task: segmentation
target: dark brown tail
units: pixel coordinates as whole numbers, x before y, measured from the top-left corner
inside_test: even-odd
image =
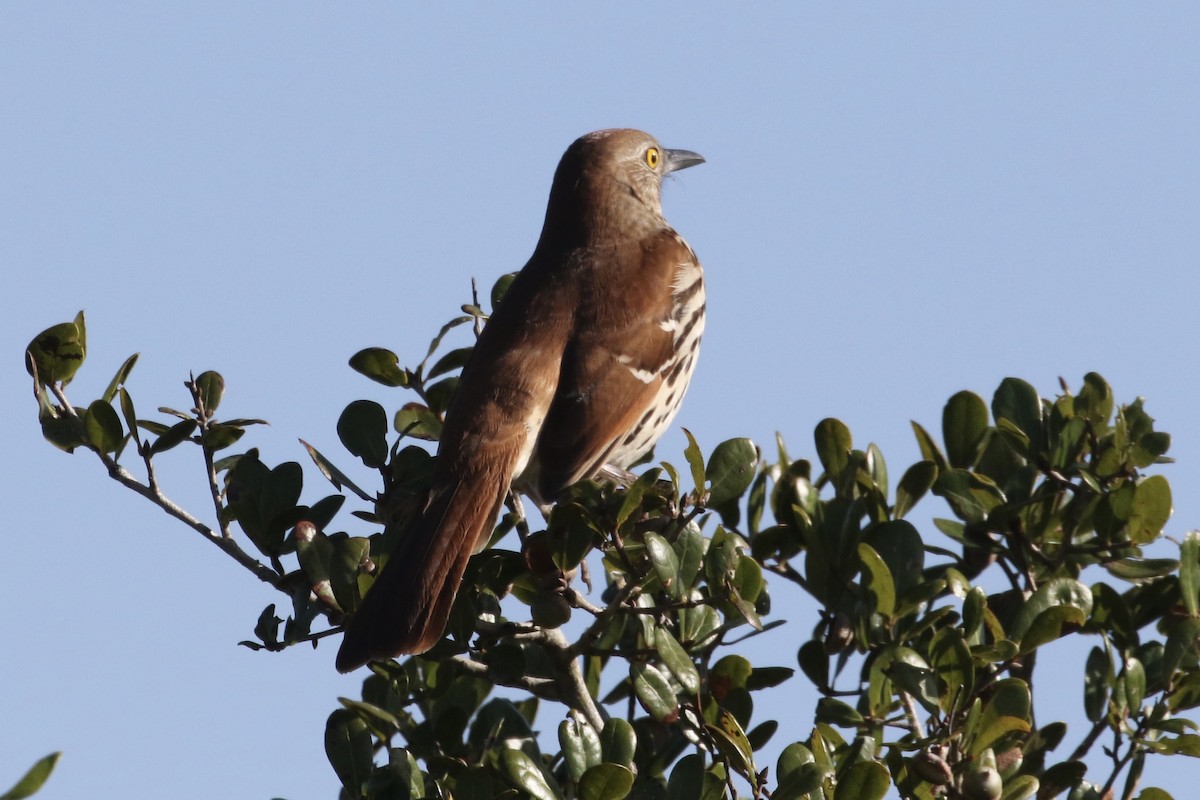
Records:
[[[482,470],[450,482],[435,481],[436,487],[421,517],[406,531],[356,613],[348,623],[335,665],[340,672],[349,672],[370,661],[427,651],[440,641],[469,558],[487,542],[509,482],[508,470],[492,471]]]

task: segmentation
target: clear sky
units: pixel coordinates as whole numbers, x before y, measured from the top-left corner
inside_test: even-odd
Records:
[[[918,455],[909,419],[938,431],[943,401],[965,387],[988,398],[1004,376],[1024,377],[1047,396],[1093,369],[1108,378],[1121,402],[1145,394],[1149,411],[1173,437],[1174,536],[1200,525],[1200,383],[1195,346],[1200,240],[1200,13],[1192,3],[1036,3],[457,5],[451,10],[402,4],[8,3],[0,5],[0,339],[6,354],[0,397],[7,611],[0,626],[0,783],[5,786],[44,753],[65,752],[42,797],[334,797],[337,782],[323,755],[323,724],[338,695],[356,696],[361,676],[337,676],[330,645],[272,655],[237,648],[274,594],[197,536],[111,481],[88,454],[64,455],[41,440],[21,352],[34,333],[87,309],[90,354],[70,393],[80,403],[98,396],[125,356],[142,353],[129,385],[143,417],[160,405],[187,407],[186,374],[216,368],[227,377],[225,415],[267,418],[273,424],[246,437],[272,463],[307,460],[296,439],[303,436],[368,484],[336,442],[335,419],[349,400],[372,397],[392,409],[405,398],[351,373],[345,360],[363,346],[388,346],[414,365],[433,331],[467,299],[472,275],[484,285],[523,264],[538,236],[553,167],[576,136],[601,127],[638,127],[709,159],[665,187],[665,213],[706,263],[709,298],[707,337],[688,399],[659,456],[682,464],[682,424],[708,449],[729,436],[786,437],[793,455],[813,457],[811,430],[826,415],[846,421],[860,446],[876,441],[897,477]],[[815,610],[778,591],[773,613],[790,621],[750,654],[757,661],[795,667],[795,648],[816,622]],[[1048,682],[1042,717],[1075,719],[1069,741],[1081,735],[1082,667],[1069,647]],[[758,706],[791,719],[775,743],[805,737],[815,699],[799,678]],[[199,461],[181,448],[163,459],[168,491],[186,507],[205,510]],[[1145,782],[1188,796],[1197,765],[1181,757],[1148,761]],[[329,493],[311,471],[305,499]]]

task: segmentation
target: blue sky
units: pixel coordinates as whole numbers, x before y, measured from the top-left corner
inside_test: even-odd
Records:
[[[484,284],[524,263],[539,233],[549,181],[560,153],[578,135],[601,127],[638,127],[709,159],[665,187],[665,213],[706,263],[710,312],[701,362],[686,403],[658,456],[681,463],[683,424],[708,448],[733,435],[768,444],[779,430],[795,455],[812,455],[812,426],[828,415],[848,423],[858,445],[877,442],[897,477],[918,455],[908,420],[938,429],[943,401],[963,387],[988,397],[1004,376],[1021,376],[1047,395],[1098,370],[1124,402],[1139,395],[1173,440],[1174,536],[1200,524],[1200,439],[1194,326],[1200,250],[1200,14],[1192,4],[825,4],[560,6],[499,4],[450,10],[397,5],[4,3],[0,9],[0,257],[6,281],[0,335],[9,357],[3,385],[8,612],[0,626],[0,785],[51,749],[66,751],[44,797],[331,797],[337,789],[321,748],[324,721],[339,695],[355,696],[360,678],[335,674],[332,646],[268,656],[239,648],[263,606],[279,599],[191,532],[110,481],[87,454],[65,455],[41,441],[20,353],[34,333],[87,309],[90,359],[70,390],[78,402],[94,398],[126,355],[142,353],[130,385],[143,417],[158,405],[186,406],[186,373],[217,368],[228,382],[224,413],[271,420],[252,440],[272,463],[304,459],[299,436],[353,468],[336,443],[335,419],[347,401],[369,397],[394,408],[403,398],[351,373],[345,360],[363,346],[387,346],[415,364],[434,330],[468,298],[471,276]],[[816,611],[779,591],[774,613],[791,621],[751,656],[791,667]],[[205,509],[201,472],[180,450],[163,460],[168,491],[186,507]],[[1080,672],[1068,647],[1049,701],[1042,718],[1080,718]],[[1191,761],[1150,759],[1144,782],[1186,794]],[[769,703],[802,721],[816,700],[795,681]],[[328,493],[312,473],[305,497]]]

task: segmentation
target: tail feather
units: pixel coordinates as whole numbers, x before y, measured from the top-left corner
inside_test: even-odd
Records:
[[[490,474],[486,470],[450,481],[435,482],[435,488],[423,514],[403,536],[348,625],[335,665],[340,672],[348,672],[372,660],[425,652],[439,642],[471,554],[488,538],[511,476]]]

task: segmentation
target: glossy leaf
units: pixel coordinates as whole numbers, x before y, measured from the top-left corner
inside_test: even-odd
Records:
[[[116,398],[118,390],[124,385],[138,360],[139,354],[135,353],[126,359],[118,369],[101,398],[105,401],[110,403]]]
[[[1200,617],[1200,531],[1193,530],[1188,532],[1185,536],[1180,549],[1179,588],[1184,606],[1189,616],[1195,618]]]
[[[1030,729],[1031,699],[1027,684],[1019,679],[1011,678],[997,681],[980,718],[976,735],[969,748],[970,753],[977,756],[986,749],[992,747],[1007,734],[1013,732],[1028,733]]]
[[[170,427],[157,438],[150,447],[150,454],[156,455],[169,450],[189,439],[196,430],[197,424],[194,419],[186,419]]]
[[[210,414],[216,411],[223,397],[225,386],[224,378],[218,373],[210,370],[202,373],[195,378],[195,387],[204,410]]]
[[[939,705],[943,712],[950,713],[963,707],[969,700],[974,690],[975,676],[974,663],[969,649],[958,629],[950,627],[942,627],[935,632],[929,645],[930,664],[939,682]]]
[[[692,658],[669,630],[660,627],[655,636],[654,645],[663,663],[688,694],[696,695],[700,688],[700,679],[698,671]]]
[[[111,404],[102,399],[98,399],[90,404],[83,416],[84,433],[88,443],[97,450],[104,453],[112,453],[117,451],[124,440],[124,432],[120,418]]]
[[[1105,650],[1099,647],[1093,647],[1089,653],[1086,661],[1084,679],[1084,706],[1086,715],[1089,721],[1096,722],[1103,716],[1107,705],[1109,694],[1109,684],[1113,677],[1111,661]]]
[[[352,401],[344,410],[337,421],[337,432],[342,443],[350,453],[360,458],[367,467],[376,468],[382,467],[386,462],[388,454],[387,435],[387,416],[382,406],[372,401],[364,400]]]
[[[838,780],[838,794],[859,800],[882,800],[892,786],[889,771],[882,763],[872,760],[855,762]]]
[[[719,750],[730,762],[737,772],[748,777],[757,774],[753,760],[753,748],[741,725],[732,713],[724,709],[720,709],[717,716],[717,722],[706,726],[707,731],[716,744]]]
[[[681,593],[686,592],[694,587],[702,569],[705,555],[709,545],[709,539],[702,534],[696,524],[693,522],[681,529],[673,545],[678,564],[677,571],[678,580]]]
[[[1075,609],[1076,613],[1055,618],[1059,627],[1067,621],[1079,626],[1091,614],[1093,601],[1091,590],[1081,582],[1070,578],[1057,578],[1042,584],[1034,594],[1024,602],[1008,629],[1009,636],[1015,640],[1021,641],[1031,629],[1035,620],[1052,607],[1065,606]]]
[[[393,422],[394,429],[402,435],[429,441],[435,441],[441,436],[442,423],[434,413],[427,407],[419,403],[408,403],[396,412]]]
[[[344,487],[350,489],[363,500],[369,502],[374,502],[374,498],[356,485],[339,469],[308,443],[301,439],[300,443],[306,450],[322,474],[339,490]]]
[[[83,312],[80,311],[73,322],[59,324],[46,329],[32,340],[27,347],[27,370],[32,376],[35,370],[39,382],[43,385],[57,383],[68,384],[84,362],[86,354],[86,331]]]
[[[0,800],[24,800],[38,792],[50,776],[61,754],[60,752],[54,752],[38,760],[26,772],[7,792],[0,796]]]
[[[661,582],[663,586],[672,597],[677,598],[681,597],[681,586],[678,578],[679,566],[678,559],[673,548],[663,537],[651,531],[647,531],[644,535],[646,550],[655,573]]]
[[[525,796],[538,800],[558,800],[560,794],[551,787],[546,777],[533,760],[520,749],[506,747],[501,753],[500,762],[504,772],[522,792]]]
[[[1157,539],[1173,510],[1171,491],[1168,481],[1161,474],[1144,478],[1135,489],[1127,524],[1129,537],[1135,544],[1147,544]]]
[[[988,426],[988,411],[984,400],[974,393],[964,390],[953,395],[947,403],[943,411],[943,436],[947,456],[951,466],[959,468],[970,468],[975,464],[983,438]]]
[[[637,744],[637,737],[631,724],[627,721],[619,717],[611,717],[605,724],[600,736],[602,756],[604,761],[619,764],[626,767],[632,767]]]
[[[852,439],[850,431],[846,425],[839,420],[832,418],[826,418],[817,424],[814,434],[815,443],[818,457],[826,473],[832,478],[840,476],[849,463],[849,455],[852,448]]]
[[[634,783],[634,776],[629,768],[614,763],[602,763],[588,769],[579,781],[577,797],[581,800],[620,800],[628,795]]]
[[[665,675],[654,664],[644,663],[634,663],[630,669],[630,677],[636,697],[647,712],[658,721],[671,723],[678,718],[678,703],[674,691]]]
[[[759,451],[751,440],[743,438],[727,440],[718,444],[710,456],[704,473],[709,484],[708,505],[718,508],[737,500],[749,486],[754,477],[759,461]]]
[[[691,474],[697,493],[701,495],[705,492],[705,470],[703,454],[695,438],[687,428],[682,428],[683,432],[688,442],[684,452],[685,458],[689,466]]]
[[[896,491],[896,498],[892,514],[897,518],[903,518],[929,490],[935,482],[938,472],[936,464],[932,461],[922,460],[909,467],[901,478]]]
[[[949,468],[949,463],[932,437],[921,425],[913,421],[911,425],[916,436],[923,460],[933,462],[939,471]]]
[[[353,355],[348,363],[352,369],[381,384],[391,387],[397,387],[409,385],[406,373],[399,367],[397,354],[383,348],[366,348]]]
[[[326,723],[325,740],[326,755],[345,789],[352,796],[359,796],[373,768],[373,741],[366,724],[360,716],[352,710],[343,708],[335,711],[330,715]]]
[[[1003,791],[1000,800],[1028,800],[1038,795],[1041,785],[1037,777],[1027,774],[1017,776],[1005,782]]]
[[[1044,450],[1041,401],[1035,389],[1028,382],[1015,378],[1005,378],[993,396],[992,405],[992,414],[998,425],[1004,419],[1028,439],[1029,445],[1036,454]]]
[[[895,613],[896,605],[896,594],[891,572],[887,565],[877,552],[869,545],[865,542],[858,544],[858,553],[865,575],[870,577],[866,584],[875,600],[874,610],[888,619]]]
[[[1094,372],[1089,372],[1084,376],[1083,386],[1074,399],[1074,407],[1075,413],[1082,415],[1095,426],[1106,427],[1113,410],[1113,396],[1111,388],[1102,376]]]
[[[561,721],[558,730],[558,739],[569,774],[572,780],[577,782],[588,769],[601,763],[601,748],[598,733],[587,723],[572,717]]]

